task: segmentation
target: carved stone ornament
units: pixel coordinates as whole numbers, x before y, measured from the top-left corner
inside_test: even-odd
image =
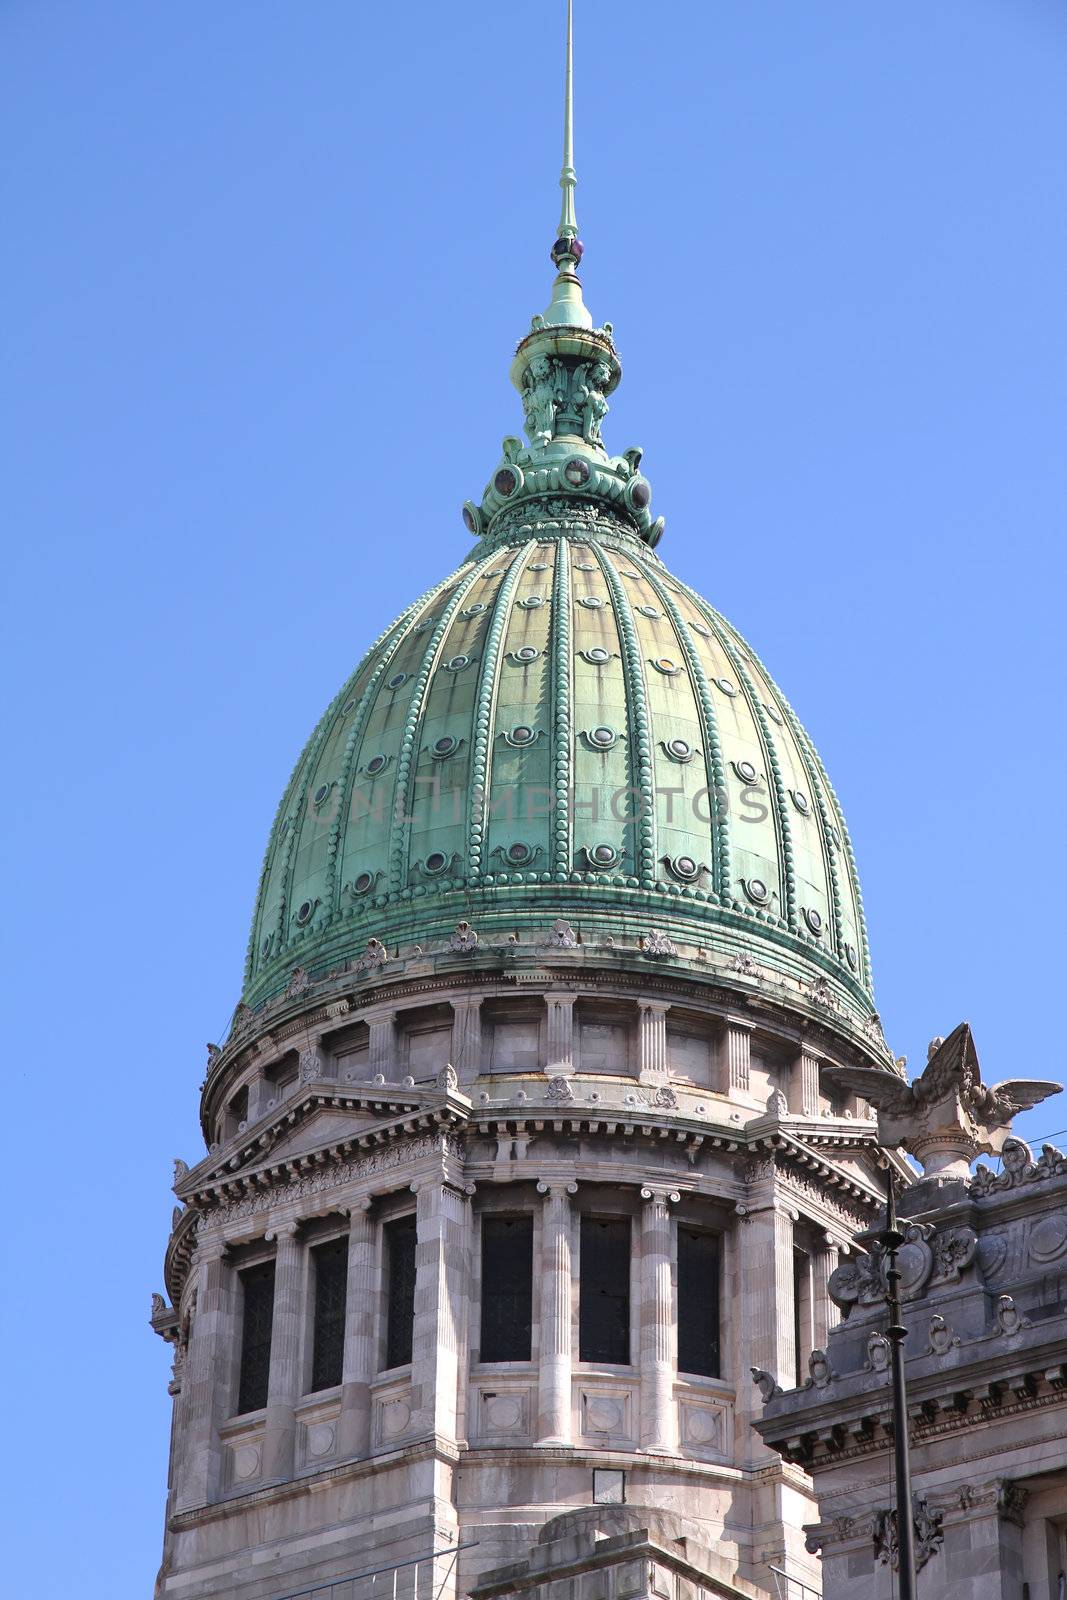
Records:
[[[881,1245],[874,1242],[868,1255],[855,1257],[839,1265],[830,1276],[827,1287],[831,1299],[846,1319],[855,1305],[868,1306],[884,1302],[886,1296],[885,1253]],[[905,1229],[904,1242],[897,1254],[902,1300],[908,1300],[919,1294],[929,1279],[933,1266],[934,1257],[928,1241],[935,1231],[931,1224],[908,1224]]]
[[[1027,1184],[1067,1175],[1067,1156],[1050,1144],[1043,1145],[1041,1155],[1035,1162],[1028,1146],[1021,1140],[1012,1138],[1005,1141],[1001,1153],[1003,1170],[998,1174],[983,1164],[979,1164],[970,1183],[970,1191],[973,1197],[983,1198],[991,1194],[1006,1191]]]
[[[754,976],[758,970],[756,963],[748,952],[740,952],[735,955],[731,964],[731,970],[746,976]]]
[[[935,1314],[930,1321],[928,1337],[928,1351],[933,1354],[940,1355],[945,1355],[952,1349],[960,1345],[960,1340],[942,1314]]]
[[[190,1169],[187,1163],[180,1158],[174,1158],[174,1170],[173,1183],[175,1186],[181,1183],[188,1176]]]
[[[932,1241],[934,1260],[933,1276],[935,1281],[955,1282],[959,1280],[962,1271],[974,1261],[977,1250],[977,1234],[971,1229],[966,1227],[938,1230]]]
[[[652,1095],[651,1104],[657,1108],[666,1109],[676,1109],[678,1105],[678,1096],[672,1087],[668,1085],[662,1085],[654,1091]]]
[[[943,1526],[943,1513],[932,1508],[923,1496],[915,1495],[913,1499],[913,1517],[916,1569],[921,1570],[942,1545],[944,1539]],[[897,1515],[896,1510],[882,1510],[875,1515],[873,1533],[875,1553],[879,1563],[890,1566],[894,1571],[898,1570],[899,1558]]]
[[[365,949],[356,962],[356,971],[363,972],[374,970],[384,965],[389,957],[384,945],[379,939],[372,937],[368,941]]]
[[[165,1314],[167,1310],[166,1302],[163,1296],[154,1291],[151,1296],[151,1314],[152,1318],[157,1318]]]
[[[293,970],[283,995],[288,999],[297,998],[306,993],[311,986],[311,979],[309,973],[302,966],[298,966]]]
[[[657,930],[652,930],[642,939],[642,947],[645,954],[650,957],[671,956],[676,955],[676,948],[669,936]]]
[[[997,1299],[994,1310],[997,1331],[1002,1335],[1009,1336],[1016,1334],[1031,1326],[1031,1319],[1019,1313],[1012,1295],[1002,1294]]]
[[[997,1484],[996,1499],[998,1516],[1003,1520],[1011,1522],[1021,1527],[1025,1520],[1025,1512],[1029,1497],[1029,1491],[1020,1483],[1010,1480],[1002,1480]]]
[[[809,1356],[809,1376],[808,1383],[812,1386],[819,1389],[827,1387],[836,1376],[832,1368],[826,1351],[821,1349],[813,1349]]]
[[[299,1078],[302,1083],[312,1082],[320,1073],[320,1060],[318,1051],[313,1047],[308,1047],[299,1054]]]
[[[788,1101],[786,1095],[779,1089],[775,1088],[770,1092],[766,1104],[766,1108],[769,1115],[779,1118],[788,1115]]]
[[[783,1392],[775,1377],[766,1370],[754,1366],[750,1368],[753,1381],[759,1390],[763,1401],[765,1404]]]
[[[573,1090],[568,1078],[562,1075],[557,1075],[549,1079],[547,1090],[547,1098],[554,1102],[571,1102],[574,1098]]]
[[[234,1035],[244,1034],[255,1024],[255,1012],[247,1003],[242,1001],[237,1005],[233,1018],[232,1031]]]
[[[464,920],[459,922],[456,928],[449,938],[448,945],[450,950],[459,953],[472,953],[478,944],[478,935],[468,922]]]
[[[827,1068],[823,1078],[832,1090],[854,1092],[878,1111],[878,1142],[886,1148],[905,1148],[921,1162],[925,1177],[967,1180],[974,1157],[983,1153],[1003,1154],[1010,1142],[1010,1119],[1061,1090],[1061,1086],[1047,1080],[1007,1080],[990,1087],[983,1084],[970,1025],[962,1022],[945,1041],[932,1041],[930,1057],[922,1074],[911,1086],[876,1068]]]
[[[575,948],[578,942],[576,932],[568,921],[561,919],[554,923],[549,935],[549,943],[560,948]]]
[[[838,1006],[837,999],[826,977],[818,977],[811,984],[808,991],[808,997],[815,1004],[830,1010],[836,1010]]]
[[[458,1086],[458,1076],[452,1064],[448,1063],[438,1073],[436,1079],[436,1088],[448,1092],[455,1090]]]
[[[209,1042],[206,1047],[207,1051],[207,1066],[209,1072],[221,1054],[221,1049],[217,1044]]]
[[[864,1370],[875,1372],[883,1372],[887,1370],[890,1362],[891,1348],[888,1338],[880,1332],[872,1332],[869,1336],[867,1342],[867,1359]]]

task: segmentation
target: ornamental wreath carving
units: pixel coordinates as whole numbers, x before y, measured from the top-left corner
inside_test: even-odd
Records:
[[[873,1243],[868,1256],[855,1257],[839,1265],[830,1276],[827,1287],[831,1299],[846,1319],[855,1305],[868,1306],[883,1303],[886,1297],[885,1252],[881,1244]],[[904,1242],[897,1254],[902,1299],[909,1300],[920,1294],[930,1277],[934,1263],[934,1254],[929,1242],[935,1231],[932,1224],[908,1224],[905,1229]]]
[[[921,1570],[942,1545],[944,1539],[943,1524],[943,1512],[933,1509],[924,1497],[915,1494],[913,1498],[913,1517],[916,1569]],[[878,1562],[897,1571],[899,1566],[899,1538],[896,1510],[884,1510],[876,1513],[873,1532],[875,1552]]]
[[[471,953],[478,945],[478,934],[467,921],[460,921],[448,941],[449,949],[457,953]]]

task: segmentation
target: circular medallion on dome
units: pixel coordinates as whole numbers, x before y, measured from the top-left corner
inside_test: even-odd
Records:
[[[432,616],[424,619],[414,626],[412,632],[416,634],[422,634],[435,624],[436,619]]]
[[[449,863],[449,859],[442,851],[434,851],[427,856],[424,864],[426,871],[432,874],[438,874],[445,870]]]
[[[691,760],[694,753],[692,745],[686,740],[681,738],[674,738],[665,742],[663,747],[668,755],[674,760],[680,762],[687,762]]]
[[[497,472],[494,478],[494,487],[501,496],[507,497],[513,494],[519,485],[519,478],[516,472],[510,468],[503,468]]]
[[[698,622],[689,622],[688,625],[694,632],[706,639],[710,638],[710,631],[702,624]]]
[[[796,809],[805,815],[810,815],[811,809],[810,803],[807,796],[803,791],[795,790],[790,791]]]
[[[758,773],[753,763],[747,760],[741,760],[734,763],[734,767],[737,774],[746,784],[755,784],[758,780]]]
[[[619,858],[619,851],[607,843],[600,843],[587,852],[588,858],[593,865],[599,868],[607,868],[615,865]]]
[[[328,796],[331,788],[331,783],[322,783],[316,790],[313,798],[313,802],[316,807],[321,806]]]
[[[370,759],[366,764],[365,768],[365,772],[374,777],[384,771],[388,764],[388,757],[382,754],[378,754]]]
[[[531,858],[532,854],[530,846],[524,842],[515,842],[509,846],[506,853],[508,861],[514,865],[520,865],[525,863]]]
[[[683,881],[690,882],[697,878],[701,870],[698,864],[693,858],[685,855],[672,858],[665,858],[666,865],[673,876]]]
[[[631,506],[640,511],[646,509],[650,503],[651,497],[651,486],[644,478],[632,479],[627,488],[626,494]]]
[[[597,570],[595,564],[586,562],[575,563],[575,570],[585,572],[593,572]]]
[[[769,891],[767,885],[757,877],[741,880],[744,888],[750,900],[757,904],[764,904],[769,899]]]
[[[662,675],[671,676],[676,676],[680,674],[682,669],[672,658],[664,657],[653,659],[652,664]]]
[[[467,619],[485,613],[488,608],[486,604],[481,602],[476,602],[464,609],[459,614],[462,619]]]
[[[357,875],[352,886],[355,893],[360,895],[367,894],[373,885],[374,879],[373,874],[368,871],[363,871]]]
[[[295,917],[297,924],[303,926],[309,922],[314,909],[313,901],[305,900],[298,908]]]
[[[824,931],[824,922],[820,913],[816,910],[805,908],[804,913],[805,920],[812,934],[816,936],[821,936]]]
[[[578,598],[578,603],[584,607],[590,609],[598,609],[602,607],[604,603],[603,599],[597,596],[584,596]]]
[[[567,483],[574,487],[579,487],[588,482],[590,475],[590,468],[588,463],[580,458],[572,458],[564,466],[563,475]]]
[[[470,534],[477,535],[480,531],[480,516],[477,509],[471,502],[463,504],[462,513],[463,522]]]
[[[534,594],[517,601],[517,605],[523,609],[536,609],[541,607],[545,602],[543,596]]]
[[[716,685],[723,693],[729,697],[736,697],[738,693],[737,688],[731,680],[725,677],[717,677],[714,681]]]
[[[471,658],[466,655],[460,654],[449,659],[445,664],[446,670],[454,672],[461,671],[470,664]]]
[[[763,702],[764,709],[774,722],[779,726],[783,725],[783,719],[776,707],[772,704],[768,702]]]
[[[538,562],[530,564],[528,570],[532,572],[543,572],[549,569],[545,562]]]
[[[512,730],[511,737],[512,742],[517,745],[525,745],[531,743],[534,738],[534,731],[529,725],[519,725]]]
[[[452,736],[442,736],[435,741],[432,752],[437,758],[444,758],[454,753],[458,747],[459,740]]]
[[[847,942],[844,946],[844,950],[849,967],[855,972],[858,964],[857,953],[855,946]]]
[[[591,742],[601,748],[609,748],[615,744],[617,737],[616,733],[609,727],[602,725],[593,729],[590,735]]]
[[[386,687],[391,690],[396,690],[403,686],[409,679],[410,675],[404,672],[396,672],[387,682]]]
[[[538,658],[540,653],[538,649],[529,645],[521,647],[514,652],[514,659],[520,663],[525,665],[534,661]]]
[[[594,647],[580,652],[582,658],[591,664],[598,666],[607,663],[611,658],[610,652],[602,647]]]
[[[639,614],[647,618],[654,619],[660,619],[663,615],[655,607],[646,604],[637,607],[636,609]]]

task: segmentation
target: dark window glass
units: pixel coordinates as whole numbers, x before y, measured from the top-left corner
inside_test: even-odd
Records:
[[[484,1217],[482,1223],[482,1259],[480,1359],[485,1362],[531,1360],[533,1220],[530,1216],[512,1218]]]
[[[238,1412],[243,1413],[260,1409],[267,1404],[273,1315],[275,1267],[272,1261],[246,1269],[240,1275],[242,1298],[242,1333]]]
[[[581,1360],[628,1365],[630,1357],[630,1219],[604,1220],[583,1216],[581,1220],[579,1333],[579,1355]]]
[[[341,1384],[342,1376],[348,1254],[348,1243],[345,1238],[321,1245],[312,1252],[314,1268],[314,1321],[311,1390],[315,1391]]]
[[[719,1277],[719,1240],[716,1235],[680,1227],[678,1233],[678,1371],[712,1377],[720,1377]]]
[[[386,1368],[390,1368],[411,1362],[414,1315],[416,1234],[416,1222],[413,1216],[395,1220],[385,1225],[387,1288]]]

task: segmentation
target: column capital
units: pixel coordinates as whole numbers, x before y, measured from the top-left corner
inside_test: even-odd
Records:
[[[670,1204],[675,1204],[679,1202],[681,1197],[678,1191],[643,1186],[640,1190],[640,1197],[646,1202],[659,1202],[666,1206]]]
[[[353,1221],[365,1216],[372,1208],[375,1196],[365,1195],[349,1203],[340,1209]]]
[[[572,1195],[578,1192],[578,1185],[576,1181],[568,1181],[560,1179],[543,1181],[537,1183],[537,1192],[552,1199],[561,1199],[566,1195]]]
[[[638,998],[638,1007],[643,1011],[648,1011],[665,1014],[672,1008],[673,1003],[651,998]]]
[[[295,1238],[300,1228],[300,1222],[294,1219],[278,1224],[263,1235],[268,1243],[279,1243]]]

